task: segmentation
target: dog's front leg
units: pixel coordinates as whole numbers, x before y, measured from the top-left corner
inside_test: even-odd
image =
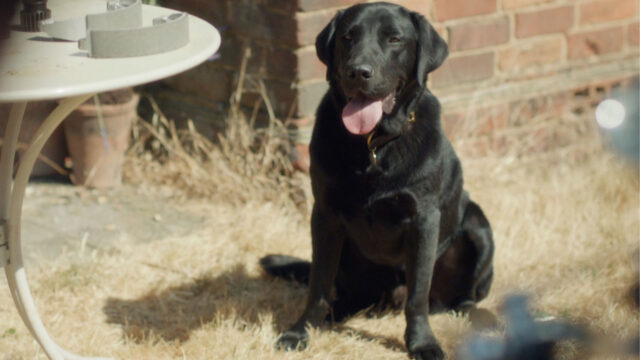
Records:
[[[440,212],[436,208],[423,212],[425,218],[418,219],[408,231],[406,239],[406,264],[407,300],[405,309],[406,323],[405,340],[410,356],[419,360],[429,360],[444,359],[444,354],[433,333],[428,322],[429,306],[429,294],[434,266],[436,259],[436,253],[439,234]]]
[[[325,213],[314,206],[311,219],[312,249],[312,261],[310,273],[309,292],[305,310],[297,322],[279,337],[277,345],[278,349],[296,349],[305,347],[308,334],[306,328],[307,324],[314,327],[321,323],[330,309],[330,296],[338,269],[343,243],[343,234],[336,220],[328,221]]]

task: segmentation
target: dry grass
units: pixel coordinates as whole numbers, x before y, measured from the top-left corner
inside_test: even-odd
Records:
[[[146,97],[155,112],[150,122],[140,121],[134,129],[134,143],[129,152],[124,173],[128,182],[144,185],[166,185],[175,190],[176,194],[184,198],[202,198],[236,204],[258,201],[276,202],[282,206],[287,206],[292,198],[300,208],[309,208],[310,200],[300,190],[304,189],[304,177],[294,171],[289,156],[290,140],[286,128],[275,116],[267,96],[265,86],[261,78],[246,73],[246,63],[250,55],[250,49],[246,47],[236,90],[229,100],[229,111],[224,132],[213,142],[198,133],[191,121],[185,129],[177,129],[174,122],[168,120],[151,97]],[[242,97],[248,91],[260,94],[248,116],[239,110]],[[269,119],[266,127],[256,127],[258,112],[264,105]]]
[[[281,201],[283,193],[293,194],[299,202],[303,198],[302,194],[294,194],[294,189],[300,189],[301,176],[294,172],[288,156],[288,139],[286,130],[280,121],[272,119],[267,128],[254,130],[253,121],[248,121],[239,114],[229,117],[225,132],[219,136],[215,143],[210,141],[197,132],[190,121],[186,129],[176,129],[175,124],[164,117],[152,97],[147,97],[155,110],[151,123],[139,120],[134,135],[134,143],[129,152],[124,171],[126,181],[144,186],[149,185],[165,185],[174,189],[176,194],[183,198],[204,198],[238,204],[254,201]]]
[[[138,245],[123,242],[116,253],[85,255],[73,254],[29,271],[34,296],[45,323],[57,341],[74,352],[90,355],[108,355],[120,359],[407,359],[403,343],[404,320],[402,314],[390,313],[374,318],[358,316],[332,329],[312,332],[310,346],[305,352],[276,352],[273,346],[278,332],[294,321],[303,306],[306,289],[261,275],[256,262],[266,253],[282,253],[310,257],[308,218],[308,179],[291,173],[277,122],[265,131],[256,133],[238,116],[216,146],[191,131],[178,131],[159,114],[151,126],[139,124],[138,143],[132,150],[127,167],[128,179],[148,188],[151,195],[156,187],[172,188],[182,206],[208,214],[209,222],[189,235]],[[519,290],[532,295],[536,313],[565,317],[586,324],[591,330],[618,338],[627,338],[638,333],[638,313],[629,306],[625,298],[632,283],[637,280],[638,216],[638,176],[610,154],[596,151],[578,161],[559,158],[464,157],[467,188],[475,200],[483,206],[495,230],[496,251],[494,288],[483,306],[495,311],[504,295]],[[14,309],[3,280],[0,304],[0,360],[45,358],[27,331]],[[467,320],[449,313],[430,317],[433,328],[449,355],[470,328]],[[574,348],[565,347],[563,358],[573,358]]]

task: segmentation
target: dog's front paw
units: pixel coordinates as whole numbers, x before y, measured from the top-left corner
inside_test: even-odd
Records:
[[[431,345],[426,345],[419,347],[411,352],[410,355],[412,359],[421,360],[441,360],[445,359],[444,352],[438,344],[429,344]]]
[[[308,336],[307,332],[286,331],[280,335],[277,341],[276,345],[276,349],[281,350],[289,351],[296,350],[302,350],[306,348]]]

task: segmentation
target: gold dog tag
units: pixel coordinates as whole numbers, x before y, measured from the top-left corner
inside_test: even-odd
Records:
[[[372,150],[371,150],[369,155],[370,159],[370,163],[375,166],[376,164],[377,166],[377,156],[375,152],[375,149],[374,149]]]
[[[415,122],[416,119],[415,112],[413,111],[409,113],[408,122],[411,123]]]

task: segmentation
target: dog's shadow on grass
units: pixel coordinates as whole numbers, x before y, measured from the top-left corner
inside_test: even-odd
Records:
[[[168,342],[186,342],[192,332],[204,326],[214,326],[226,320],[251,326],[273,326],[275,331],[279,333],[294,322],[303,309],[307,291],[306,287],[279,280],[274,280],[267,277],[249,275],[243,265],[238,265],[231,270],[211,276],[204,276],[182,284],[162,289],[153,289],[141,297],[132,300],[113,298],[108,298],[103,308],[108,323],[122,326],[124,338],[140,343],[153,338]],[[398,340],[384,337],[337,323],[332,330],[361,338],[368,341],[377,341],[383,346],[396,351],[404,351],[404,345]],[[265,324],[270,315],[271,323]]]
[[[189,339],[191,332],[205,325],[209,325],[229,319],[239,320],[249,325],[260,325],[265,315],[272,314],[273,326],[279,330],[295,320],[287,315],[291,313],[297,314],[301,311],[305,297],[305,288],[258,276],[250,276],[243,265],[238,265],[231,270],[210,276],[204,276],[190,280],[186,283],[166,288],[153,289],[139,298],[130,300],[126,299],[108,298],[103,308],[108,323],[121,325],[126,338],[139,342],[150,337],[158,337],[165,341],[178,341],[183,342]]]

